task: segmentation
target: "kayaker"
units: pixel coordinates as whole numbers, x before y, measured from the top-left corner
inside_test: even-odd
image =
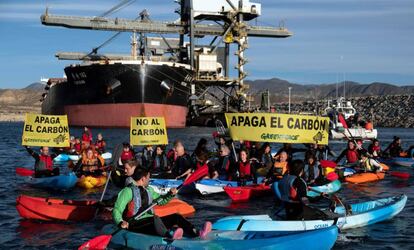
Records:
[[[198,171],[197,170],[206,166],[207,166],[209,174],[203,177],[206,179],[208,178],[213,179],[218,179],[219,175],[215,168],[214,168],[213,164],[210,163],[208,157],[208,153],[204,151],[200,151],[195,157],[196,157],[196,162],[194,171]]]
[[[161,145],[157,145],[155,149],[155,153],[153,156],[153,165],[152,170],[156,172],[163,172],[168,170],[168,168],[167,163],[168,165],[167,157],[162,146]]]
[[[125,142],[123,144],[123,150],[119,159],[118,165],[122,166],[126,161],[131,160],[135,158],[135,153],[132,149],[129,143]]]
[[[208,154],[208,150],[207,147],[208,143],[206,139],[205,138],[201,138],[198,142],[196,147],[191,155],[191,157],[195,163],[196,161],[196,155],[198,155],[202,152],[207,152]]]
[[[294,148],[293,149],[292,144],[288,143],[284,143],[282,148],[280,148],[276,154],[274,156],[276,159],[278,155],[280,155],[281,152],[286,152],[288,156],[288,159],[289,161],[293,159],[293,154],[299,152],[306,152],[307,150],[308,149],[300,148]]]
[[[304,172],[304,162],[301,160],[294,160],[291,164],[289,170],[289,174],[284,175],[284,177],[278,182],[281,199],[285,208],[286,216],[287,220],[304,220],[323,219],[327,219],[320,210],[315,208],[309,207],[309,200],[307,196],[307,192],[308,188],[306,183],[302,176]]]
[[[402,157],[404,151],[401,145],[401,140],[399,137],[395,136],[394,135],[393,141],[384,151],[384,153],[389,151],[390,158],[391,157]]]
[[[172,172],[176,177],[177,179],[186,178],[190,175],[193,169],[194,164],[190,156],[186,152],[183,144],[181,140],[177,140],[174,144],[175,159],[172,166]]]
[[[364,172],[380,172],[382,171],[382,167],[379,162],[376,161],[376,160],[369,157],[368,153],[361,154],[360,167]]]
[[[95,149],[100,153],[98,154],[102,154],[106,152],[105,150],[106,144],[105,139],[104,141],[103,137],[101,133],[98,133],[97,136],[97,141],[96,139],[94,146],[95,144]]]
[[[91,131],[88,127],[84,127],[84,130],[81,137],[82,139],[82,143],[86,143],[90,145],[92,142],[92,135]]]
[[[232,180],[232,177],[233,179],[235,174],[234,167],[234,163],[233,159],[230,155],[230,150],[228,146],[223,144],[220,148],[219,153],[220,155],[219,160],[216,166],[215,167],[216,170],[219,174],[219,179],[224,180]]]
[[[85,154],[84,152],[81,157],[78,161],[73,171],[76,172],[78,177],[85,176],[101,176],[103,172],[104,163],[104,159],[100,156],[96,154],[95,153],[92,149],[88,149]]]
[[[149,169],[150,171],[153,166],[153,158],[154,150],[152,146],[153,145],[147,145],[143,148],[142,153],[142,157],[141,155],[142,161],[142,165],[143,167]]]
[[[357,163],[359,159],[359,155],[355,144],[354,142],[350,140],[348,143],[347,148],[341,152],[341,153],[335,161],[337,163],[339,163],[344,156],[346,156],[347,163],[349,164],[353,164]]]
[[[266,183],[272,183],[276,181],[281,179],[284,175],[288,173],[289,169],[288,163],[287,158],[288,160],[288,155],[286,152],[282,151],[276,158],[277,158],[273,165],[268,172],[264,181]]]
[[[260,152],[260,161],[262,165],[266,170],[267,173],[273,165],[274,161],[274,160],[271,154],[271,148],[269,143],[267,142],[263,144],[261,149]]]
[[[73,146],[73,152],[71,153],[79,154],[81,153],[82,147],[81,141],[79,137],[76,137],[75,140],[75,142]]]
[[[25,146],[26,149],[29,154],[35,159],[35,163],[34,167],[35,175],[36,178],[53,176],[57,176],[61,173],[60,172],[58,167],[53,167],[53,159],[58,155],[54,154],[49,155],[49,147],[46,146],[40,147],[40,154],[37,153],[32,150],[29,146]]]
[[[174,214],[162,217],[155,215],[153,209],[145,213],[140,217],[135,219],[132,222],[128,222],[129,219],[152,204],[153,201],[157,200],[159,205],[165,205],[172,199],[177,192],[177,189],[173,188],[171,190],[167,195],[161,196],[157,193],[149,186],[150,174],[148,170],[141,168],[136,168],[132,176],[134,181],[127,187],[121,190],[118,196],[112,213],[115,224],[119,225],[122,228],[135,232],[152,235],[155,235],[172,239],[181,239],[184,233],[189,237],[198,237],[205,239],[207,235],[211,230],[212,226],[210,222],[206,222],[202,230],[198,230],[188,221],[182,216],[178,214]],[[179,227],[172,232],[174,226]]]
[[[308,156],[312,155],[316,156],[316,159],[317,161],[324,160],[326,154],[326,159],[328,156],[337,157],[336,153],[330,149],[331,148],[327,145],[317,144],[316,143],[310,145],[308,150],[305,153],[305,162],[307,161],[308,157]]]
[[[377,139],[373,139],[372,144],[370,144],[368,148],[368,152],[372,157],[377,158],[381,156],[381,150],[380,143]]]
[[[322,168],[317,160],[315,155],[309,155],[305,165],[304,168],[304,173],[303,178],[306,182],[308,185],[317,184],[322,184],[323,180]]]
[[[130,184],[134,181],[132,177],[133,174],[136,168],[142,166],[139,166],[138,161],[134,160],[129,160],[125,162],[124,167],[124,172],[126,177],[125,182],[125,186],[131,185]]]
[[[256,172],[253,166],[250,162],[250,159],[248,158],[248,154],[246,149],[241,149],[239,155],[239,162],[236,164],[237,168],[237,179],[240,183],[240,185],[245,186],[247,181],[254,181],[254,183],[257,183],[256,174]]]

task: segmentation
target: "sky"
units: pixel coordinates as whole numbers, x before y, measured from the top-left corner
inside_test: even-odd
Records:
[[[292,37],[283,39],[249,38],[249,48],[246,53],[249,62],[245,67],[248,73],[248,79],[263,79],[276,77],[303,84],[332,83],[345,80],[364,83],[385,82],[401,85],[414,85],[414,0],[255,0],[262,5],[262,14],[257,21],[257,25],[278,26],[282,23],[293,33]],[[61,27],[43,26],[40,22],[40,16],[48,5],[50,14],[82,16],[99,16],[121,0],[38,0],[0,0],[0,88],[22,88],[45,77],[62,77],[64,67],[74,62],[57,60],[54,55],[59,51],[88,52],[111,36],[114,32],[69,29]],[[134,3],[109,17],[135,18],[141,10],[147,9],[154,20],[174,21],[179,17],[172,12],[179,6],[172,0],[136,0]],[[129,42],[131,33],[124,33],[109,45],[103,48],[102,53],[129,53],[130,49]]]

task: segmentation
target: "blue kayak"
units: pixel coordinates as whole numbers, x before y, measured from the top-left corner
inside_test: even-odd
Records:
[[[69,159],[69,155],[67,154],[60,154],[54,158],[53,161],[56,162],[67,162]]]
[[[345,208],[341,206],[336,207],[335,212],[339,217],[336,224],[341,230],[366,226],[386,220],[390,219],[401,212],[405,206],[407,201],[407,195],[399,195],[392,197],[352,204],[350,214],[346,214]],[[218,230],[230,230],[253,231],[262,231],[266,230],[271,231],[293,231],[314,230],[331,226],[336,222],[333,220],[299,220],[295,221],[277,220],[273,220],[269,215],[265,214],[263,215],[254,215],[232,216],[225,217],[220,219],[213,224],[213,229]]]
[[[162,237],[149,235],[122,230],[118,233],[113,235],[109,247],[117,248],[140,249],[232,249],[271,249],[290,250],[297,249],[318,250],[331,249],[336,241],[338,234],[338,228],[335,226],[318,230],[308,231],[286,232],[257,232],[235,231],[213,231],[208,235],[206,240],[201,240],[198,238],[185,238],[178,240],[169,240]],[[109,234],[115,231],[117,227],[113,225],[108,225],[103,228],[104,234]]]
[[[320,196],[322,192],[326,193],[327,194],[332,194],[340,190],[341,186],[341,182],[338,180],[334,180],[336,181],[333,181],[324,185],[316,186],[308,186],[315,191],[309,190],[308,189],[307,196],[310,197],[315,197]],[[281,195],[278,186],[278,182],[274,182],[271,187],[277,198],[280,199]]]
[[[34,187],[39,188],[49,189],[63,191],[68,190],[72,188],[76,185],[78,177],[72,172],[71,173],[63,175],[48,177],[36,178],[32,177],[28,177],[26,181],[28,184]]]
[[[386,164],[392,165],[396,165],[408,167],[414,167],[414,158],[396,157],[392,157],[394,158],[384,158],[380,159],[380,162],[382,162]]]

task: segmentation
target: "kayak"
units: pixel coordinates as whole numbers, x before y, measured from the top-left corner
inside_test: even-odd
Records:
[[[33,197],[24,195],[20,195],[16,200],[16,208],[19,214],[22,218],[29,219],[44,220],[49,221],[53,220],[74,221],[87,221],[92,220],[95,216],[97,211],[96,201],[89,200],[82,201],[66,200],[49,198]],[[195,211],[194,207],[185,202],[178,199],[172,199],[169,203],[163,206],[155,206],[154,209],[155,214],[161,217],[176,213],[186,216],[192,215]],[[105,218],[111,219],[111,216]]]
[[[340,190],[341,186],[341,182],[338,180],[334,180],[336,181],[333,181],[324,185],[316,186],[308,186],[315,191],[309,190],[307,192],[307,196],[311,197],[315,197],[320,196],[320,193],[332,194]],[[281,198],[280,191],[278,186],[278,182],[276,182],[272,184],[271,187],[277,198],[279,199]]]
[[[106,182],[107,181],[107,177],[103,175],[102,176],[96,177],[90,176],[86,176],[79,178],[77,184],[79,187],[87,189],[91,189],[103,186]]]
[[[108,160],[112,158],[112,153],[108,152],[104,153],[100,156],[105,160]],[[80,159],[80,155],[68,155],[69,160],[76,161],[78,161]]]
[[[54,158],[53,161],[58,162],[65,162],[69,160],[69,156],[66,154],[60,154]]]
[[[345,215],[345,209],[341,206],[336,207],[335,212],[341,217],[339,217],[336,225],[341,229],[348,229],[366,226],[386,220],[390,219],[400,213],[406,205],[407,200],[407,196],[402,194],[397,196],[353,204],[350,205],[352,213],[351,215]],[[312,230],[329,227],[334,224],[334,220],[319,220],[293,221],[273,220],[269,215],[265,214],[266,215],[254,215],[234,216],[224,217],[213,224],[213,229],[218,230],[230,230],[253,231],[293,231]]]
[[[214,231],[208,234],[206,240],[201,240],[198,238],[185,238],[178,240],[171,241],[159,236],[147,235],[133,232],[122,229],[112,237],[109,247],[114,248],[143,249],[235,249],[300,249],[305,245],[307,250],[316,250],[331,249],[336,241],[338,234],[338,228],[334,226],[318,230],[297,232],[264,232],[228,231]],[[119,229],[114,225],[106,225],[103,229],[104,234],[110,234]]]
[[[354,174],[350,176],[345,177],[345,181],[351,183],[358,184],[363,183],[376,181],[384,179],[385,175],[386,174],[381,172],[377,173],[374,173],[369,172],[365,173],[360,173]]]
[[[57,176],[45,177],[37,178],[30,176],[26,178],[25,182],[31,186],[38,188],[49,189],[63,191],[68,190],[72,188],[76,185],[78,179],[74,173],[70,172],[69,174],[64,174]]]
[[[414,158],[413,158],[395,157],[394,158],[382,159],[380,161],[385,163],[387,164],[403,166],[408,167],[414,167]]]
[[[252,185],[243,186],[237,187],[224,187],[224,190],[227,194],[232,200],[233,201],[247,201],[252,197],[263,196],[271,193],[271,188],[269,185],[259,184],[254,184]]]
[[[224,187],[228,186],[232,187],[236,187],[239,186],[237,181],[227,181],[216,179],[205,179],[204,180],[200,180],[200,181],[195,183],[195,188],[201,193],[199,194],[205,195],[214,194],[224,192]]]

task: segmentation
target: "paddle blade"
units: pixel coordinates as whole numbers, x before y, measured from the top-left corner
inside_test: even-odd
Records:
[[[325,168],[335,168],[337,164],[333,161],[327,160],[320,160],[320,165]]]
[[[338,118],[340,122],[343,126],[346,130],[348,127],[348,126],[343,116],[341,116],[343,115],[339,113],[338,116]]]
[[[86,242],[79,247],[78,250],[88,250],[86,249],[93,250],[102,250],[106,249],[112,237],[112,235],[100,235]]]
[[[408,179],[410,176],[410,174],[406,172],[398,172],[392,171],[394,172],[389,172],[391,176],[392,176],[404,179]]]
[[[22,176],[30,176],[34,175],[34,171],[29,169],[23,168],[16,168],[16,174]]]
[[[198,169],[194,172],[184,181],[183,185],[188,185],[194,182],[207,175],[208,175],[208,167],[209,166],[205,165],[204,166]]]

